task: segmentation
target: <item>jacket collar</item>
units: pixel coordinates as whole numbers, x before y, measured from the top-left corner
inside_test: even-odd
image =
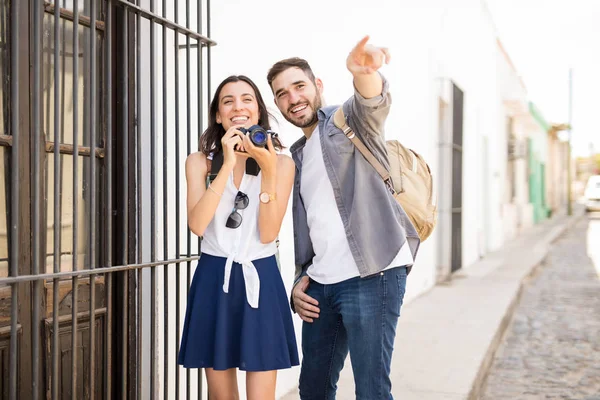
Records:
[[[318,124],[321,131],[323,130],[324,122],[328,120],[331,116],[340,106],[327,106],[319,109],[317,113],[318,117]],[[295,142],[290,148],[290,153],[294,154],[302,150],[306,143],[306,136],[302,135],[302,137]]]

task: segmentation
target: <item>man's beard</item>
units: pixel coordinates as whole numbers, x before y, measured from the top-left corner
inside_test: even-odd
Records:
[[[318,122],[318,111],[322,106],[321,100],[319,96],[315,96],[314,100],[308,104],[312,111],[312,115],[304,120],[304,122],[299,122],[292,119],[292,117],[288,117],[289,113],[286,113],[283,115],[286,120],[291,123],[297,127],[302,128],[310,127]],[[294,105],[289,108],[291,109],[298,105]]]

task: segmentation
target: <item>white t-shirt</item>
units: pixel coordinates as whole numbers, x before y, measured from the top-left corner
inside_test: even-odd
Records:
[[[351,252],[342,220],[335,199],[332,185],[328,177],[323,158],[319,127],[318,126],[306,142],[303,152],[301,183],[301,194],[307,213],[307,219],[311,240],[315,254],[312,265],[308,268],[307,273],[309,277],[322,284],[332,284],[360,276],[360,273]],[[407,242],[405,243],[395,258],[386,269],[407,265],[412,265],[414,261]]]

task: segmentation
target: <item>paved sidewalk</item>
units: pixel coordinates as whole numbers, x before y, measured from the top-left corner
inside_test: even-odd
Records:
[[[556,242],[542,266],[536,270],[534,276],[524,289],[507,334],[498,350],[487,380],[482,400],[528,400],[547,399],[600,400],[600,285],[599,274],[591,258],[600,242],[600,219],[582,218],[570,231]]]
[[[473,400],[479,397],[483,382],[519,297],[523,281],[546,256],[551,243],[582,216],[582,209],[576,208],[574,217],[558,216],[535,226],[496,252],[454,274],[451,283],[439,285],[403,307],[397,330],[391,375],[394,398],[400,400]],[[338,383],[337,400],[351,400],[355,398],[351,366],[348,358]],[[280,400],[296,400],[300,398],[296,389]]]

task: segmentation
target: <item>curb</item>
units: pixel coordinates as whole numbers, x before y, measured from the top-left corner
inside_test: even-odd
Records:
[[[560,238],[564,233],[568,231],[585,216],[585,212],[576,212],[563,223],[553,228],[544,240],[546,248],[543,255],[539,259],[532,263],[527,272],[519,284],[518,290],[510,303],[485,355],[467,398],[469,400],[479,400],[482,391],[485,387],[489,373],[497,351],[508,332],[508,328],[511,324],[515,310],[519,303],[524,289],[527,283],[535,274],[546,258],[550,249],[550,245]]]

